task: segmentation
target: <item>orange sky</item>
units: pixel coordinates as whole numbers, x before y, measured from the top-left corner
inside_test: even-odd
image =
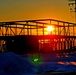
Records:
[[[42,19],[46,18],[55,19],[62,20],[66,21],[75,22],[74,19],[74,13],[70,14],[70,12],[68,4],[68,0],[0,0],[0,21],[7,21],[16,20],[20,20],[35,19]]]

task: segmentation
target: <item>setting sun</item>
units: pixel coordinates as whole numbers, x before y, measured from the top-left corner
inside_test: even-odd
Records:
[[[49,26],[45,29],[49,32],[50,32],[54,30],[54,27],[53,26]]]

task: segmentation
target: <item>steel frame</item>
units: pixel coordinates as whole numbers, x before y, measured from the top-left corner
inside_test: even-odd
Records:
[[[40,48],[39,46],[39,51],[41,48],[40,49],[42,41],[42,39],[44,44],[45,44],[45,40],[49,39],[51,40],[47,42],[49,42],[53,41],[54,45],[53,45],[54,47],[53,48],[54,52],[56,50],[67,50],[72,48],[73,50],[76,46],[75,42],[76,44],[76,33],[75,28],[76,30],[76,24],[74,23],[57,20],[51,19],[41,19],[39,20],[28,20],[16,21],[4,22],[0,22],[0,41],[2,46],[4,42],[2,41],[4,41],[3,36],[5,37],[6,36],[13,36],[24,35],[28,35],[26,36],[31,35],[36,35],[38,37],[42,37],[37,41],[41,41],[39,43]],[[46,32],[45,28],[48,26],[54,26],[55,29],[54,32],[50,33],[52,34],[48,34],[44,33]],[[53,36],[55,36],[55,38],[51,39],[52,35]],[[46,38],[47,35],[49,38]],[[44,39],[43,37],[44,35]],[[49,37],[50,35],[51,37]]]
[[[38,32],[41,32],[37,30],[40,29],[44,30],[42,32],[42,35],[46,35],[43,33],[45,32],[44,29],[49,25],[50,27],[51,25],[55,27],[56,29],[54,32],[54,34],[58,35],[71,36],[75,36],[75,32],[76,34],[75,30],[76,24],[70,22],[66,22],[58,20],[50,19],[43,19],[39,20],[30,20],[16,21],[4,22],[0,22],[0,36],[4,36],[17,35],[23,35],[25,34],[21,34],[24,32],[22,31],[28,31],[24,33],[28,33],[26,34],[25,35],[33,35],[35,34],[30,34],[32,30],[34,30],[35,29],[37,34],[34,35],[39,35]],[[16,31],[19,29],[20,29],[20,32]],[[71,31],[72,29],[72,33]]]

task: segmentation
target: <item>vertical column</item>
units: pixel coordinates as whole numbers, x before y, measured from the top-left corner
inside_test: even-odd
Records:
[[[65,23],[63,23],[64,33],[64,37],[66,33],[65,24]]]
[[[73,23],[73,36],[75,36],[74,25]],[[74,37],[73,40],[73,48],[75,46],[74,43]]]
[[[31,25],[30,28],[30,35],[32,35]]]
[[[15,32],[17,36],[17,23],[16,25]]]
[[[70,36],[69,26],[69,22],[68,25],[68,36]]]
[[[56,25],[55,27],[55,36],[56,34]]]
[[[72,50],[72,38],[70,38],[70,50]]]
[[[7,36],[8,32],[7,34],[8,28],[8,24],[6,28],[5,26],[6,31],[5,36]]]
[[[27,28],[27,35],[29,35],[29,29],[28,22],[26,22]]]
[[[9,31],[10,35],[12,35],[11,32],[11,25],[9,25],[10,27],[10,33]]]
[[[44,34],[44,23],[43,25],[43,36]]]
[[[58,36],[59,34],[59,26],[58,27]],[[59,21],[58,24],[59,25]]]
[[[59,50],[61,50],[61,37],[59,40]]]

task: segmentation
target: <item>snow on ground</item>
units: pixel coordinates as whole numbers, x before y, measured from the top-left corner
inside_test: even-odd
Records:
[[[68,73],[72,72],[76,72],[76,52],[74,53],[70,52],[72,53],[66,53],[54,54],[46,55],[48,54],[43,54],[40,56],[44,57],[44,61],[46,61],[41,65],[39,67],[39,72],[43,72],[50,71],[52,72],[54,71],[58,72],[56,71],[60,72],[58,71],[63,72],[67,72],[65,73],[69,72]]]
[[[15,54],[11,52],[6,52],[8,53],[0,53],[0,75],[27,75],[27,72],[29,74],[30,73],[31,74],[36,72],[36,70],[34,66],[29,62],[28,61],[27,59],[21,56]]]
[[[35,65],[31,62],[30,62],[28,58],[29,55],[27,55],[27,57],[25,57],[15,54],[11,52],[6,52],[4,53],[0,53],[0,75],[32,75],[30,74],[35,75],[37,73],[44,73],[49,71],[52,72],[76,72],[76,53],[70,53],[56,54],[52,54],[48,55],[46,54],[42,54],[41,53],[40,58],[44,59],[43,60],[41,64],[36,66],[37,65]]]

